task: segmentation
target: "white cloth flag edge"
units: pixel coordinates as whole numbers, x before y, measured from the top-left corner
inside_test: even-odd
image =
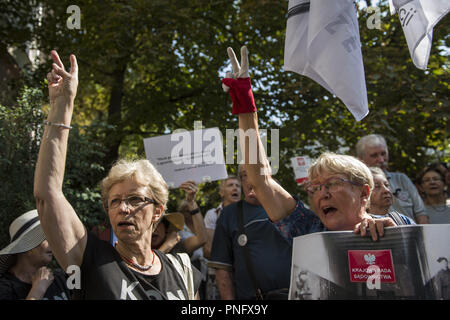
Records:
[[[422,11],[422,14],[427,22],[426,29],[424,33],[414,44],[410,44],[410,41],[406,40],[412,61],[417,68],[426,71],[431,50],[433,31],[434,27],[450,12],[450,0],[446,3],[440,0],[426,0],[430,2],[422,2],[422,0],[389,0],[390,11],[391,15],[396,13],[402,7],[412,2],[417,5],[419,5]],[[427,14],[430,9],[445,8],[445,4],[448,7],[443,11],[429,23],[429,20]],[[418,50],[425,51],[421,58],[418,52]],[[406,38],[405,28],[402,26],[405,36]],[[426,48],[422,47],[426,44]],[[421,62],[417,60],[421,59]],[[400,20],[400,13],[399,18]]]

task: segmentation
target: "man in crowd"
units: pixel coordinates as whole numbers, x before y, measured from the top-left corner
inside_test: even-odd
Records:
[[[217,220],[221,213],[224,207],[225,207],[240,200],[241,198],[241,184],[238,178],[233,175],[229,175],[226,179],[222,180],[219,186],[219,193],[222,201],[217,208],[213,208],[207,211],[204,218],[207,234],[207,242],[203,248],[205,257],[209,259],[211,252],[211,247]]]
[[[216,269],[216,279],[221,299],[226,300],[241,299],[253,299],[257,298],[255,287],[259,288],[264,295],[270,291],[289,287],[291,259],[291,246],[281,235],[269,219],[266,212],[256,197],[253,189],[248,183],[245,167],[241,165],[239,170],[244,196],[242,204],[243,219],[242,223],[245,231],[245,236],[241,233],[238,215],[238,202],[225,207],[220,215],[216,226],[209,265]],[[243,246],[247,246],[252,262],[252,266],[248,266]],[[253,283],[252,274],[257,283]]]
[[[207,237],[207,241],[203,248],[203,253],[205,258],[209,259],[211,255],[211,251],[212,243],[216,226],[217,220],[221,213],[223,208],[240,200],[241,198],[241,184],[238,177],[230,174],[226,179],[222,180],[219,186],[219,193],[222,201],[217,208],[213,208],[207,211],[204,219],[206,228]],[[215,270],[214,268],[209,267],[208,269],[206,295],[208,300],[215,300],[219,299],[219,293],[217,288]]]

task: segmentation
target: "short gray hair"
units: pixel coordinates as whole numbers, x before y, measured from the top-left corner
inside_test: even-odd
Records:
[[[376,134],[369,134],[371,135],[367,135],[360,138],[355,147],[356,151],[356,156],[361,159],[364,155],[366,148],[369,147],[380,145],[384,145],[387,150],[387,144],[385,139],[382,135]]]

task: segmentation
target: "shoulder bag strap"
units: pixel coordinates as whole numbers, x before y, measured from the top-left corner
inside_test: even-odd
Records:
[[[388,213],[388,215],[398,226],[400,225],[404,225],[406,224],[397,211],[392,211]]]
[[[255,276],[253,271],[253,267],[248,246],[247,247],[248,239],[245,233],[244,225],[243,220],[243,201],[241,200],[237,203],[238,213],[238,226],[239,230],[238,243],[241,247],[243,251],[246,263],[247,269],[254,287],[256,298],[259,300],[263,300],[261,289],[259,287]]]

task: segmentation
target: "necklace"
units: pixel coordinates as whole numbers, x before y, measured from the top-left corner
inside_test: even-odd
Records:
[[[128,259],[118,252],[122,259],[128,264],[141,271],[148,271],[153,266],[155,258],[155,254],[154,254],[153,250],[151,250],[153,258],[152,257],[152,262],[148,265],[141,265],[131,259]],[[115,247],[117,247],[117,241],[115,244]]]

